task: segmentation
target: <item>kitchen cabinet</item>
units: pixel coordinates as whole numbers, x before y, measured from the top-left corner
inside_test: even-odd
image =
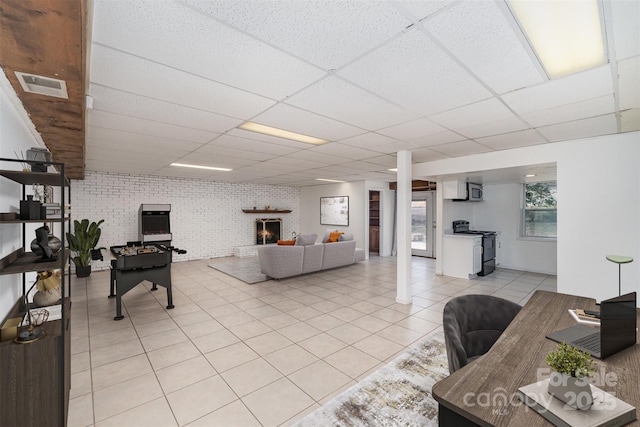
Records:
[[[67,419],[70,385],[70,301],[68,291],[68,273],[69,251],[65,246],[65,229],[70,219],[65,214],[65,203],[69,201],[69,183],[64,174],[64,163],[38,162],[54,166],[59,170],[55,173],[21,171],[0,169],[0,178],[20,184],[22,188],[22,199],[26,198],[26,187],[33,185],[46,185],[59,188],[61,213],[57,218],[39,219],[0,219],[1,227],[22,227],[22,246],[0,260],[0,275],[20,275],[22,279],[22,293],[4,320],[23,316],[32,305],[26,297],[30,290],[32,283],[27,287],[26,273],[61,269],[61,318],[43,323],[41,328],[46,334],[36,340],[22,344],[9,340],[0,343],[0,360],[2,364],[0,371],[0,412],[2,425],[13,426],[66,426]],[[36,262],[42,257],[25,250],[34,236],[26,236],[26,224],[60,223],[61,249],[54,262]],[[2,167],[18,160],[13,159],[0,159]],[[29,161],[20,161],[31,165],[37,162]],[[2,206],[0,210],[7,210],[9,206]]]
[[[445,234],[443,240],[442,268],[444,275],[454,277],[466,279],[473,277],[482,270],[482,236],[455,234],[457,235]]]
[[[442,182],[443,198],[450,200],[455,199],[467,199],[467,185],[465,181],[456,180],[454,181],[446,181]]]

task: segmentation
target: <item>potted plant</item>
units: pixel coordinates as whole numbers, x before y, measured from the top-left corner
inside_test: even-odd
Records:
[[[88,277],[91,273],[91,265],[92,255],[91,251],[96,248],[101,235],[100,225],[105,221],[93,222],[89,223],[88,218],[81,221],[74,220],[74,233],[66,233],[70,249],[74,255],[72,259],[76,267],[76,273],[77,277]]]
[[[559,344],[556,349],[547,355],[546,362],[552,370],[548,390],[550,394],[562,401],[569,406],[573,408],[582,410],[589,409],[593,403],[593,399],[589,382],[589,377],[594,370],[594,363],[589,354],[578,349],[563,342]]]

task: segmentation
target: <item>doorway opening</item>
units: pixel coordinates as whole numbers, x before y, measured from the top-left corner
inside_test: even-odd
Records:
[[[411,243],[412,255],[433,258],[435,253],[435,230],[436,224],[435,211],[435,192],[430,191],[426,192],[415,192],[412,194],[411,211]]]
[[[370,190],[369,195],[369,255],[379,255],[380,251],[380,191]]]

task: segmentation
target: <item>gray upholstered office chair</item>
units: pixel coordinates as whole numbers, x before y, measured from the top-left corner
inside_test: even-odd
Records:
[[[521,306],[505,299],[487,295],[465,295],[451,299],[445,306],[443,313],[443,324],[448,362],[450,374],[454,372],[487,352],[514,318],[520,310]]]

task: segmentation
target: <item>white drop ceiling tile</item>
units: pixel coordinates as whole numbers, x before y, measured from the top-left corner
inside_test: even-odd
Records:
[[[181,178],[190,178],[205,179],[209,178],[213,176],[219,176],[224,174],[227,172],[208,170],[198,169],[178,167],[171,166],[167,166],[157,170],[154,174],[161,176],[165,176]]]
[[[87,122],[89,126],[99,127],[146,135],[178,139],[202,143],[210,141],[220,134],[207,131],[169,124],[158,121],[145,119],[97,110],[90,110],[88,116]]]
[[[429,119],[447,128],[454,130],[497,120],[513,117],[513,113],[501,102],[495,98],[491,98],[482,101],[430,116]]]
[[[416,145],[409,142],[397,140],[386,144],[378,145],[374,147],[371,147],[371,150],[379,153],[390,154],[394,154],[400,151],[411,151],[417,147]]]
[[[362,161],[353,161],[346,164],[351,168],[352,168],[354,173],[359,173],[363,171],[372,172],[382,171],[388,169],[384,166],[379,164]]]
[[[202,143],[177,139],[135,133],[92,126],[86,126],[86,133],[87,145],[91,144],[104,145],[108,146],[112,144],[128,144],[143,147],[150,152],[155,149],[173,149],[187,151],[192,151],[202,146]]]
[[[303,134],[331,141],[339,140],[364,133],[362,129],[325,117],[291,106],[283,104],[279,104],[252,118],[252,121],[257,123]]]
[[[297,165],[288,165],[276,163],[269,161],[264,162],[260,162],[260,169],[263,170],[268,171],[269,175],[273,175],[288,174],[297,172],[303,169]]]
[[[418,138],[411,139],[408,141],[418,147],[425,147],[444,144],[444,143],[455,142],[467,139],[467,138],[461,135],[451,131],[447,130],[436,134]]]
[[[538,128],[538,129],[550,142],[562,141],[595,136],[612,134],[617,133],[617,122],[614,114],[610,114],[602,116],[579,120]]]
[[[399,139],[409,139],[427,136],[445,131],[445,129],[426,118],[420,118],[415,120],[414,120],[397,125],[378,130],[378,133]]]
[[[226,157],[250,160],[259,161],[267,160],[276,156],[270,154],[251,151],[244,151],[240,149],[235,149],[208,144],[193,152],[193,155],[197,156],[202,154],[205,155],[207,154],[221,157]]]
[[[546,139],[533,129],[499,135],[482,138],[476,138],[475,141],[494,150],[501,150],[547,143]]]
[[[150,147],[139,144],[132,144],[124,142],[113,142],[105,143],[104,141],[87,138],[86,145],[85,144],[86,153],[101,152],[105,151],[107,152],[114,153],[114,157],[126,155],[132,153],[142,155],[151,158],[179,158],[189,153],[190,151],[164,147]]]
[[[367,159],[366,161],[370,163],[376,164],[382,166],[386,168],[392,168],[396,167],[397,163],[397,158],[393,156],[389,155],[385,155],[381,156]],[[414,154],[415,150],[411,152]]]
[[[442,13],[422,23],[425,27],[475,74],[497,93],[503,93],[543,82],[543,78],[507,20],[495,2],[483,1],[464,1],[452,6]]]
[[[471,139],[493,135],[513,132],[526,129],[532,127],[516,116],[512,116],[507,118],[474,125],[467,127],[456,129],[457,132]]]
[[[640,131],[640,108],[635,108],[621,112],[621,131],[624,132]]]
[[[351,146],[337,142],[326,143],[310,149],[311,151],[324,154],[337,155],[341,157],[345,157],[351,159],[366,159],[370,157],[375,157],[380,155],[377,152],[356,147]]]
[[[338,165],[322,167],[315,169],[323,173],[329,173],[333,175],[338,174],[346,175],[347,174],[351,174],[356,173],[361,171],[359,170],[355,170],[351,166],[351,162],[347,165]]]
[[[330,76],[316,83],[285,100],[286,103],[300,108],[372,131],[416,118],[416,114],[410,112],[334,76]]]
[[[212,147],[221,147],[232,148],[245,151],[252,151],[269,154],[276,156],[288,154],[299,150],[299,149],[271,143],[232,136],[228,134],[220,136],[210,143],[208,145]]]
[[[403,107],[422,115],[437,113],[491,97],[491,93],[487,90],[429,39],[427,35],[413,28],[401,36],[338,71],[339,75]]]
[[[348,145],[365,149],[371,149],[374,147],[384,145],[394,142],[398,140],[382,135],[378,133],[371,132],[367,132],[353,137],[343,139],[338,142]]]
[[[202,110],[179,105],[168,102],[121,91],[94,84],[90,84],[89,94],[94,99],[93,106],[93,111],[103,111],[136,117],[149,120],[213,132],[222,133],[241,124],[241,120]]]
[[[90,77],[92,83],[151,98],[232,117],[243,118],[252,117],[275,103],[273,100],[221,84],[217,82],[121,52],[93,43],[91,52]],[[115,2],[118,4],[127,2]]]
[[[402,0],[397,2],[402,7],[409,11],[418,21],[424,20],[426,18],[439,11],[448,5],[454,2],[456,0],[448,0],[440,1],[432,0],[428,1],[420,0]]]
[[[485,146],[479,144],[473,141],[459,141],[461,142],[456,142],[430,147],[434,151],[453,157],[465,156],[484,153],[492,150]]]
[[[534,127],[539,127],[554,124],[612,113],[615,111],[615,104],[614,95],[611,94],[600,97],[578,102],[537,111],[526,112],[521,114],[522,118]]]
[[[633,56],[640,55],[640,4],[637,0],[615,1],[607,1],[611,6],[613,14],[613,34],[617,60],[619,60]]]
[[[544,83],[505,94],[500,97],[518,114],[546,109],[577,102],[608,95],[613,93],[613,84],[611,68],[608,64],[603,66],[557,79],[550,80]]]
[[[426,162],[445,159],[446,158],[450,158],[451,156],[432,150],[428,148],[421,148],[416,150],[412,151],[412,161],[418,163]]]
[[[267,163],[271,163],[285,165],[299,168],[299,171],[304,171],[318,166],[318,162],[310,160],[305,160],[297,158],[284,156],[280,157],[277,157],[264,162]]]
[[[302,150],[294,153],[289,154],[287,157],[304,160],[315,161],[317,165],[321,165],[336,164],[345,163],[351,161],[350,159],[333,155],[325,154],[320,153],[309,150]]]
[[[232,1],[188,0],[188,3],[230,24],[295,56],[302,58],[327,70],[338,68],[404,30],[411,22],[401,14],[387,2],[373,1],[272,1],[255,0]]]
[[[256,39],[216,21],[201,11],[197,11],[178,2],[164,0],[108,1],[95,1],[92,34],[94,43],[103,44],[178,69],[232,86],[244,88],[248,91],[276,99],[280,99],[306,86],[322,76],[322,71]],[[233,1],[226,4],[231,7]]]
[[[618,62],[619,86],[619,91],[620,97],[619,106],[621,110],[640,107],[640,56],[634,57]]]

